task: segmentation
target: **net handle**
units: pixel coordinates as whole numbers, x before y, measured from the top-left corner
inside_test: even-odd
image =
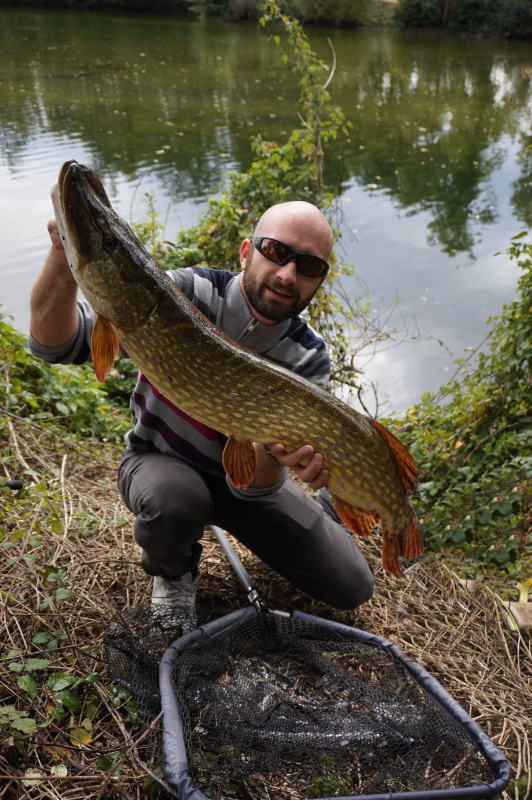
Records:
[[[269,610],[265,602],[241,561],[226,535],[222,529],[214,525],[210,525],[211,529],[222,548],[231,566],[246,592],[248,601],[259,611],[267,611]]]

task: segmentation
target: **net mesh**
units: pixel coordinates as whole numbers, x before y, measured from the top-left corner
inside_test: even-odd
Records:
[[[180,655],[173,667],[173,686],[181,713],[191,778],[206,795],[228,798],[315,798],[466,787],[493,780],[492,769],[464,729],[426,694],[401,662],[383,647],[350,638],[317,623],[265,613],[247,619],[217,639]],[[110,666],[114,679],[129,688],[146,720],[159,712],[158,663],[166,645],[190,624],[170,613],[142,606],[125,627],[123,615],[107,639]]]

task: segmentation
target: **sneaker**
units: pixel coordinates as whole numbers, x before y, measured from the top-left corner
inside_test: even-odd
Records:
[[[177,611],[182,611],[191,615],[195,615],[196,605],[196,592],[200,577],[199,572],[194,579],[191,572],[187,572],[178,579],[169,580],[159,576],[154,577],[151,601],[153,605],[164,604]]]

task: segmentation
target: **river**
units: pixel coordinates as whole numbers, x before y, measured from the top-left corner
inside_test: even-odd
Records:
[[[423,391],[436,390],[454,371],[453,360],[484,340],[487,319],[515,296],[518,269],[502,254],[512,237],[532,224],[532,155],[522,155],[532,138],[532,55],[530,43],[472,39],[382,31],[311,29],[307,32],[314,48],[330,64],[334,47],[336,68],[330,91],[354,125],[349,139],[328,155],[327,178],[338,190],[339,256],[355,265],[356,276],[345,283],[350,296],[367,295],[372,307],[396,307],[389,324],[414,338],[359,359],[359,365],[378,386],[380,411],[402,410],[417,400]],[[169,240],[179,228],[193,225],[229,170],[246,169],[251,159],[250,136],[259,134],[280,140],[297,124],[297,82],[283,63],[279,49],[258,25],[218,23],[68,11],[0,8],[0,273],[2,280],[2,307],[22,333],[29,329],[28,297],[47,247],[46,219],[51,215],[49,190],[64,160],[73,158],[96,167],[119,214],[132,221],[146,214],[146,191],[151,191]]]

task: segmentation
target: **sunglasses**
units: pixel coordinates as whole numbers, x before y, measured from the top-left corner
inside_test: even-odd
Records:
[[[327,273],[329,269],[328,263],[319,257],[310,253],[298,252],[286,244],[273,238],[265,237],[254,237],[251,241],[260,254],[272,262],[278,265],[283,266],[293,259],[295,259],[297,273],[306,277],[317,278],[324,277]]]

